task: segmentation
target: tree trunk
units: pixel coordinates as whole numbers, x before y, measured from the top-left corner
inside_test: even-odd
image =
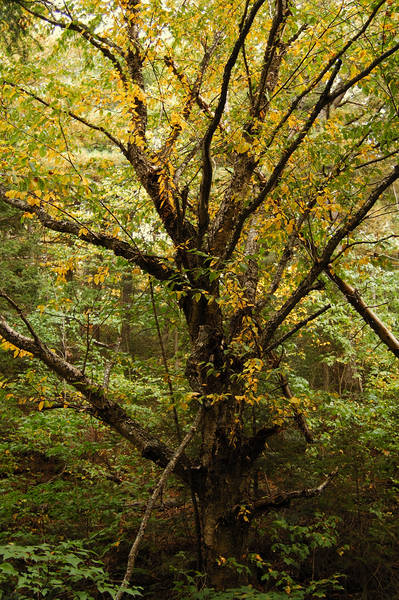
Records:
[[[245,520],[245,504],[249,497],[250,478],[249,463],[243,459],[243,429],[242,406],[236,397],[242,398],[246,388],[237,379],[239,359],[235,363],[231,354],[226,360],[224,335],[220,310],[218,303],[209,304],[203,300],[189,304],[186,298],[184,308],[192,342],[192,351],[187,361],[186,376],[193,390],[202,396],[205,408],[202,426],[202,438],[200,452],[200,460],[202,476],[200,485],[195,488],[200,508],[204,565],[209,585],[221,590],[238,586],[248,579],[245,569],[236,568],[246,562],[249,530],[249,519]]]
[[[228,440],[216,433],[217,442],[214,446],[217,450],[208,463],[206,476],[199,497],[201,512],[204,562],[209,584],[219,589],[234,587],[247,581],[247,575],[234,565],[246,564],[247,559],[249,527],[250,522],[245,513],[245,506],[241,506],[248,496],[249,477],[243,468],[238,448],[240,443],[236,440]]]
[[[249,527],[249,523],[245,522],[242,517],[237,514],[227,514],[226,507],[220,501],[213,503],[208,502],[203,511],[203,528],[205,568],[209,584],[219,590],[235,587],[248,581],[248,573],[239,567],[247,562]]]
[[[237,502],[241,499],[238,490],[241,486],[237,478],[230,478],[228,474],[219,473],[211,480],[207,477],[207,488],[203,498],[200,498],[202,519],[205,569],[208,577],[209,584],[217,589],[223,589],[234,587],[247,581],[248,577],[246,572],[236,566],[247,562],[248,546],[249,522],[245,521],[244,516]]]

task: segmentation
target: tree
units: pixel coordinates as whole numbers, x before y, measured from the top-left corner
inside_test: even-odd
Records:
[[[128,269],[139,269],[174,297],[185,320],[190,348],[184,372],[191,391],[190,414],[197,406],[202,416],[198,444],[178,460],[173,473],[190,489],[199,506],[203,559],[210,583],[222,588],[235,583],[236,574],[221,566],[226,556],[244,561],[250,527],[258,515],[296,499],[319,494],[332,477],[271,497],[255,494],[251,483],[256,464],[270,438],[294,422],[309,443],[313,440],[299,399],[292,394],[278,352],[283,343],[331,307],[320,302],[329,277],[395,356],[399,355],[398,340],[340,275],[348,254],[370,240],[363,229],[381,201],[391,203],[390,189],[399,176],[397,165],[398,111],[395,99],[399,44],[395,39],[398,17],[390,0],[346,2],[325,1],[319,5],[285,0],[236,3],[138,2],[127,0],[58,3],[45,0],[12,0],[39,41],[47,40],[47,50],[29,60],[6,59],[2,66],[2,119],[3,147],[1,201],[69,246],[97,248],[92,260],[110,252],[124,260]],[[3,290],[3,301],[24,323],[26,333],[11,323],[6,311],[0,321],[0,333],[8,347],[30,353],[81,395],[83,407],[126,439],[147,459],[165,468],[174,455],[174,448],[129,415],[129,406],[85,372],[89,345],[69,361],[63,352],[52,349],[26,312]],[[268,389],[268,378],[275,372],[286,402],[277,408]],[[133,225],[143,217],[157,228],[154,241]],[[75,268],[65,261],[58,268],[62,280]],[[107,272],[99,263],[96,284],[103,282]]]

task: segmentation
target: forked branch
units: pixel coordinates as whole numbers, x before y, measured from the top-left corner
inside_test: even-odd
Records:
[[[359,226],[368,213],[380,197],[399,177],[399,166],[396,166],[389,175],[382,180],[358,209],[336,232],[329,240],[320,256],[306,275],[293,293],[282,306],[269,320],[264,330],[262,338],[263,346],[267,347],[270,343],[271,338],[277,329],[295,307],[311,290],[314,283],[317,278],[328,266],[335,250],[346,236]]]
[[[257,0],[253,6],[241,29],[232,51],[224,69],[221,89],[218,103],[212,120],[204,137],[203,147],[202,179],[201,181],[198,217],[200,238],[204,234],[208,226],[209,221],[208,208],[209,197],[212,183],[213,171],[210,154],[210,150],[213,136],[220,122],[225,108],[232,72],[242,47],[254,21],[256,15],[266,0]]]

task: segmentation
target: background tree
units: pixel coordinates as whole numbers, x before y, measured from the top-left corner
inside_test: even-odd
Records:
[[[266,2],[219,4],[108,2],[55,2],[12,0],[45,49],[30,60],[6,57],[2,66],[2,202],[23,214],[25,232],[40,230],[43,242],[54,246],[41,268],[54,270],[62,291],[55,307],[70,315],[47,319],[50,290],[37,311],[10,297],[12,290],[1,291],[5,310],[0,326],[5,347],[33,355],[61,379],[63,406],[71,404],[112,428],[150,460],[164,468],[175,452],[170,429],[164,437],[133,416],[126,384],[111,386],[112,366],[132,313],[118,283],[130,281],[138,269],[162,287],[164,301],[176,303],[185,323],[189,352],[184,369],[188,407],[171,393],[175,426],[190,420],[198,406],[202,415],[201,433],[190,451],[179,460],[173,473],[191,490],[200,510],[201,555],[210,582],[220,588],[236,583],[237,573],[222,566],[226,557],[244,561],[251,523],[261,515],[301,497],[317,496],[331,479],[298,480],[298,487],[270,494],[255,482],[265,448],[273,436],[296,424],[309,443],[313,438],[304,414],[310,405],[291,391],[281,346],[331,307],[322,300],[332,280],[345,299],[374,330],[388,350],[399,356],[398,339],[345,280],[345,267],[363,243],[377,247],[395,240],[393,231],[372,239],[367,225],[383,211],[393,210],[396,200],[390,191],[399,174],[397,165],[398,112],[395,99],[398,43],[395,38],[398,16],[390,2],[325,2],[315,9],[312,3]],[[108,280],[115,292],[106,305],[102,301],[102,285]],[[283,395],[275,395],[269,381],[274,378]],[[16,316],[25,328],[23,334],[15,323]],[[317,337],[308,342],[317,347]]]

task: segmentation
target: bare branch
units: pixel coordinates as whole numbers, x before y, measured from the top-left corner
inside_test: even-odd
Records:
[[[323,307],[316,312],[306,318],[298,323],[286,334],[270,345],[265,349],[263,351],[265,355],[283,343],[298,331],[312,321],[331,308],[330,304]]]

